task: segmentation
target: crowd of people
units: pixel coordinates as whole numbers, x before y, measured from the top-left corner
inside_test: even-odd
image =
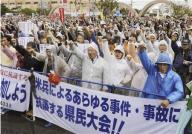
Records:
[[[180,100],[184,99],[186,95],[190,93],[185,84],[192,80],[192,20],[184,18],[178,19],[167,17],[163,19],[157,19],[153,17],[128,18],[126,17],[109,17],[104,20],[99,16],[87,17],[66,17],[64,25],[60,22],[59,18],[53,21],[45,16],[28,17],[23,15],[8,17],[1,17],[1,65],[29,70],[34,69],[32,70],[46,74],[53,72],[57,74],[61,77],[66,77],[88,81],[82,83],[70,81],[71,84],[76,84],[89,89],[118,94],[132,96],[158,99],[162,99],[162,106],[166,107],[170,104]],[[37,32],[33,31],[27,35],[20,30],[18,26],[18,21],[32,21],[38,28]],[[18,37],[34,37],[34,41],[28,42],[26,48],[18,43]],[[45,53],[40,53],[39,44],[47,44]],[[129,89],[137,89],[135,90],[127,90]]]

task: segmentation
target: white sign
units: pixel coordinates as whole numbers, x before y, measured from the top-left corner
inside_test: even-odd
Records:
[[[28,110],[29,105],[30,91],[30,83],[28,79],[28,78],[30,75],[30,73],[21,71],[15,69],[11,69],[6,67],[2,67],[2,65],[0,69],[1,85],[0,83],[1,89],[0,95],[1,99],[1,107],[12,110],[19,111],[24,112],[22,111]]]
[[[40,53],[45,53],[46,51],[46,49],[49,44],[39,44]]]
[[[35,34],[37,34],[35,33],[39,30],[38,29],[37,25],[31,22],[32,21],[27,21],[25,22],[18,22],[18,26],[20,31],[22,31],[25,35],[29,36],[27,35],[32,34],[32,30],[33,30]]]
[[[102,133],[114,134],[175,134],[177,125],[180,112],[185,106],[186,102],[182,101],[172,104],[167,108],[160,107],[161,100],[148,99],[118,95],[87,89],[73,85],[61,82],[60,84],[56,86],[49,83],[48,78],[39,74],[35,73],[36,88],[36,92],[37,96],[34,100],[33,105],[33,112],[34,116],[44,119],[65,129],[74,133],[79,134],[104,134]]]
[[[18,40],[19,45],[22,45],[25,49],[27,44],[29,42],[34,42],[34,37],[19,37]]]

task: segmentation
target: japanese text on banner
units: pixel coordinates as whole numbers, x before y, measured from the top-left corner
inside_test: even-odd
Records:
[[[0,87],[1,87],[0,94],[1,103],[1,107],[17,111],[23,111],[28,110],[29,105],[30,91],[30,83],[28,79],[28,78],[30,75],[30,73],[13,69],[8,68],[4,67],[1,66],[0,71],[1,82]]]
[[[179,115],[180,111],[184,108],[186,102],[178,102],[166,108],[160,106],[161,100],[156,100],[140,98],[124,96],[101,92],[83,88],[61,82],[60,84],[56,86],[49,83],[48,78],[39,74],[35,73],[35,84],[37,96],[34,100],[34,115],[44,119],[72,132],[82,134],[91,134],[89,133],[98,134],[102,133],[119,134],[124,134],[131,133],[138,134],[142,132],[143,134],[152,133],[175,133],[175,128],[178,122]]]

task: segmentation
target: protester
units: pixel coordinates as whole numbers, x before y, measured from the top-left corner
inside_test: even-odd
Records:
[[[124,86],[128,84],[129,84],[130,81],[132,76],[132,72],[130,67],[128,65],[125,59],[125,52],[123,46],[119,45],[115,47],[114,51],[114,55],[111,55],[110,50],[109,52],[109,47],[108,43],[106,39],[105,39],[101,41],[104,41],[99,43],[103,44],[102,45],[104,56],[104,58],[108,64],[108,68],[109,66],[107,73],[106,80],[105,80],[107,84],[118,86]],[[121,91],[117,89],[116,91],[120,93]]]
[[[176,70],[179,74],[181,77],[183,81],[184,85],[192,80],[192,53],[190,40],[186,39],[185,38],[182,42],[182,46],[177,48],[175,51],[178,52],[175,58],[174,65],[174,66]]]
[[[106,64],[103,58],[99,56],[99,51],[97,45],[93,42],[89,44],[87,52],[88,52],[88,54],[82,53],[83,52],[79,50],[77,46],[71,43],[74,54],[78,56],[82,61],[82,80],[84,81],[88,81],[98,83],[103,83],[103,80],[106,67]],[[102,91],[102,85],[98,85],[90,83],[84,83],[83,81],[82,86],[83,87],[95,90]]]
[[[164,107],[166,107],[170,104],[182,99],[182,98],[184,94],[182,81],[179,75],[171,69],[172,64],[169,55],[166,53],[160,53],[160,54],[156,62],[156,64],[153,64],[149,58],[146,53],[145,47],[144,45],[140,45],[139,48],[139,56],[142,63],[144,67],[147,72],[148,76],[144,89],[143,97],[147,98],[162,99],[162,103],[160,104]],[[158,95],[160,96],[155,96],[150,93],[153,93]]]
[[[51,73],[51,71],[54,71],[57,75],[62,76],[60,77],[66,76],[66,77],[70,75],[71,70],[67,63],[54,53],[55,48],[54,45],[51,45],[47,46],[46,50],[46,54],[41,54],[32,50],[33,55],[37,58],[37,60],[44,62],[43,74],[44,73],[46,74]]]
[[[60,76],[65,76],[75,79],[94,82],[91,83],[83,82],[82,86],[90,89],[102,91],[108,89],[113,92],[124,95],[141,97],[140,92],[148,92],[146,94],[142,94],[144,97],[165,99],[170,99],[169,104],[182,99],[183,93],[182,85],[179,77],[176,73],[172,71],[172,66],[181,77],[184,85],[191,80],[191,61],[190,57],[191,49],[191,23],[185,23],[181,20],[172,18],[159,20],[152,17],[127,18],[125,17],[109,17],[104,20],[97,16],[77,18],[79,17],[67,17],[63,25],[58,19],[51,21],[47,16],[37,16],[32,18],[20,15],[12,17],[2,17],[2,24],[1,29],[2,41],[1,55],[2,59],[1,64],[6,66],[19,68],[29,70],[33,69],[35,71],[47,74],[53,71]],[[168,67],[166,74],[161,74],[170,84],[167,86],[165,81],[161,82],[160,85],[153,84],[154,80],[161,77],[158,68],[157,59],[158,59],[164,55],[163,58],[167,59],[166,63]],[[21,20],[31,22],[35,25],[35,28],[28,33],[17,25]],[[22,37],[26,38],[30,37],[34,37],[34,41],[26,43],[26,48],[23,47],[21,43],[15,41]],[[169,94],[176,93],[174,97],[165,96],[165,98],[155,96],[155,94],[164,95],[164,91]],[[136,88],[139,92],[124,91],[120,88],[129,88],[127,87]],[[148,61],[152,61],[153,69],[149,71],[144,63],[148,63]],[[45,53],[39,51],[39,46],[41,45],[46,46]],[[69,45],[70,41],[77,42],[73,49]],[[145,51],[143,51],[139,48],[145,43]],[[162,86],[160,93],[156,92],[157,88]],[[80,86],[79,82],[70,82],[70,83]],[[12,40],[11,40],[5,36],[12,35]],[[177,81],[168,80],[169,76]],[[172,89],[169,85],[178,85]],[[163,101],[163,105],[167,106],[167,101]],[[107,83],[108,87],[102,85]],[[95,82],[101,84],[92,84]],[[171,62],[167,62],[169,58]]]
[[[21,54],[23,58],[23,62],[22,60],[23,63],[19,63],[23,65],[24,66],[16,66],[21,68],[23,69],[30,70],[31,70],[31,69],[38,72],[42,72],[43,64],[43,62],[38,61],[32,54],[34,48],[35,50],[35,46],[34,42],[28,42],[26,48],[26,49],[22,47],[24,46],[19,45],[17,41],[16,43],[13,43],[13,47],[17,50],[17,52]]]
[[[18,58],[17,60],[16,50],[11,46],[11,36],[7,35],[4,36],[2,36],[1,39],[1,64],[7,66],[12,67],[16,67],[17,63]]]

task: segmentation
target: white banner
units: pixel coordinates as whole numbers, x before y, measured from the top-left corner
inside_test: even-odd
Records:
[[[34,37],[19,37],[18,40],[19,45],[22,45],[25,49],[27,44],[27,43],[32,41],[33,43],[34,41]]]
[[[28,78],[30,75],[30,73],[13,69],[8,68],[6,67],[2,67],[1,65],[0,69],[1,85],[0,83],[1,89],[0,91],[1,107],[17,111],[23,111],[28,110],[29,105],[30,93],[30,83],[28,79]]]
[[[34,100],[33,105],[33,110],[34,116],[44,119],[65,129],[77,134],[101,134],[105,133],[112,134],[175,134],[177,125],[180,112],[185,106],[186,102],[182,101],[172,104],[167,108],[160,107],[161,100],[148,99],[118,95],[102,92],[91,90],[61,82],[60,84],[56,86],[49,83],[48,78],[39,74],[35,73],[36,89],[37,96]]]

